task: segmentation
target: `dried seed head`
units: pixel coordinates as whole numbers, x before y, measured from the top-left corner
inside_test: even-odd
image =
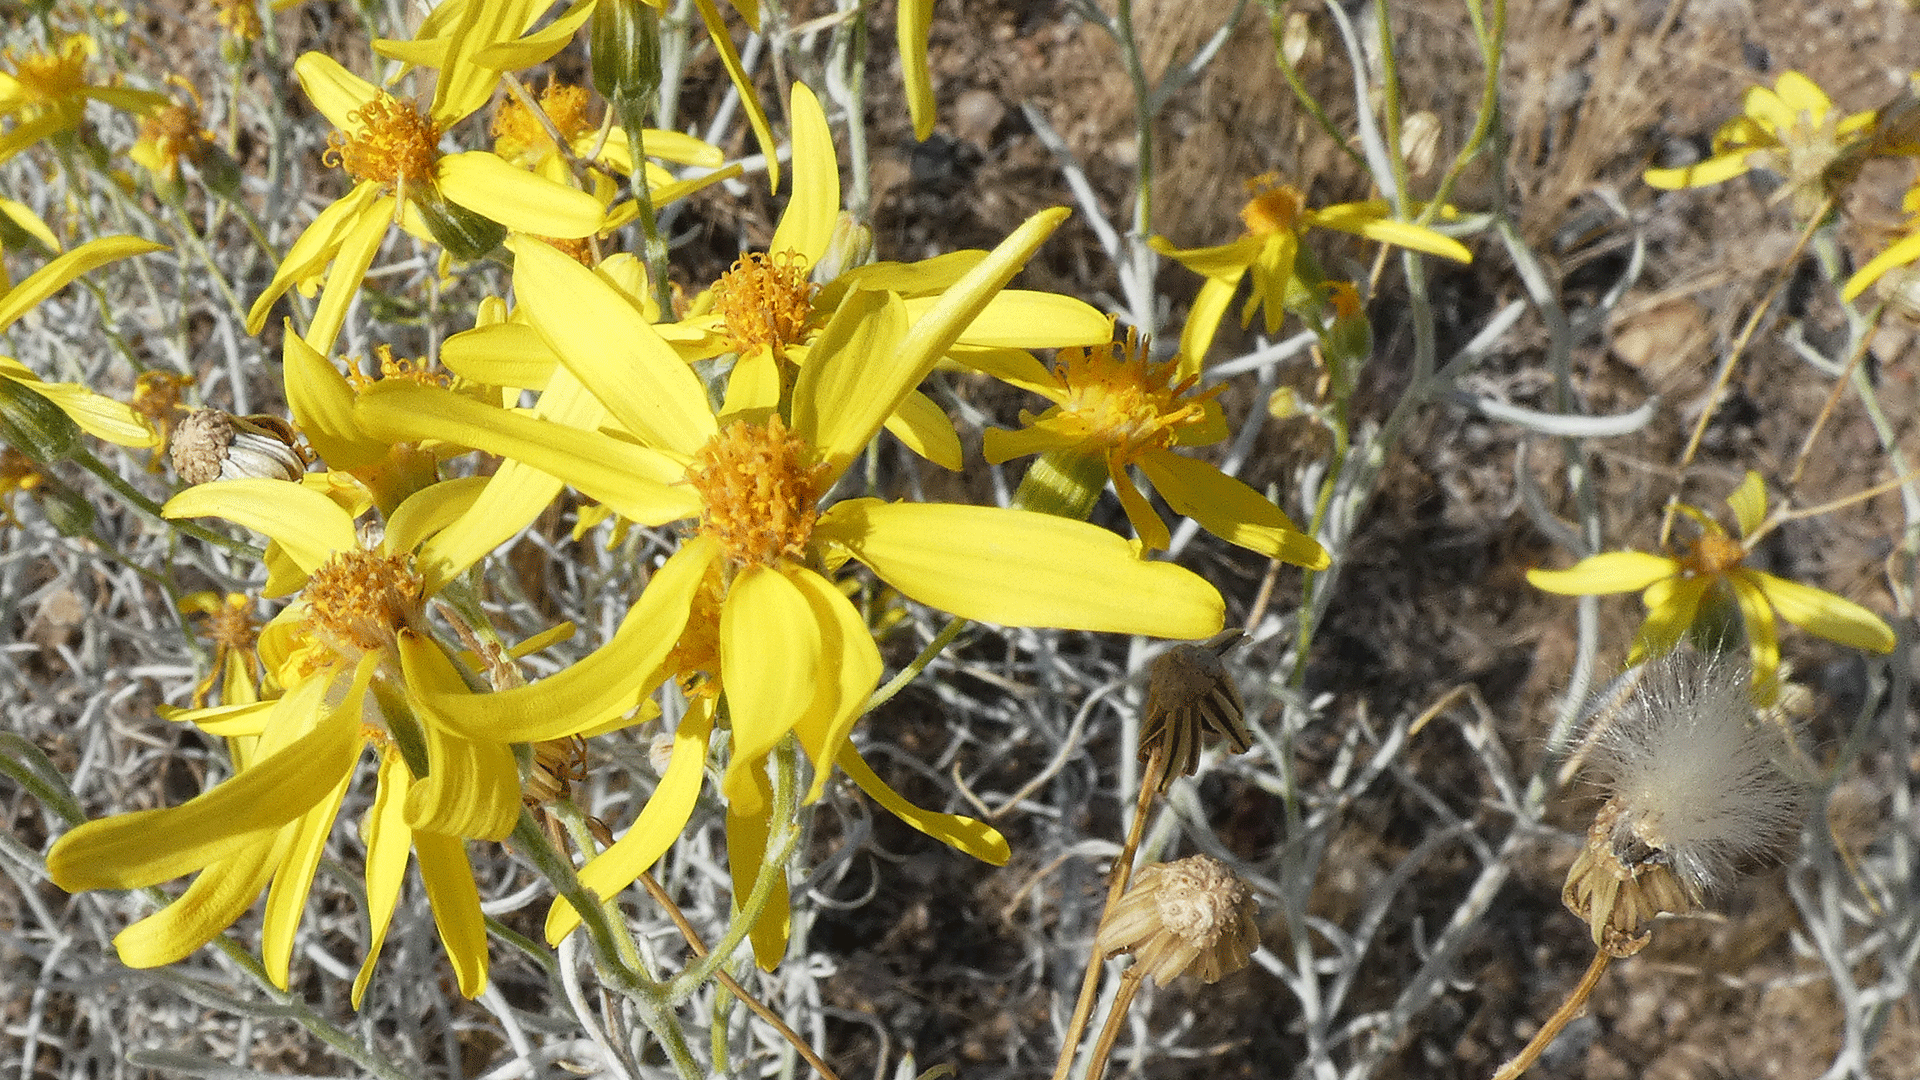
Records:
[[[264,478],[296,481],[305,473],[307,462],[296,445],[294,431],[284,420],[269,416],[237,417],[214,408],[193,411],[179,426],[172,439],[170,455],[176,473],[188,484],[201,484],[223,479]]]
[[[1235,682],[1220,657],[1241,639],[1240,631],[1228,631],[1200,645],[1178,644],[1156,659],[1151,668],[1140,753],[1143,761],[1162,746],[1167,761],[1158,781],[1162,792],[1175,776],[1192,774],[1197,764],[1204,735],[1225,737],[1234,753],[1243,753],[1251,747],[1251,735],[1244,721],[1245,705]]]
[[[1592,764],[1610,795],[1588,832],[1587,844],[1569,873],[1562,901],[1591,926],[1595,945],[1617,956],[1632,955],[1648,942],[1647,924],[1658,912],[1683,913],[1699,907],[1708,891],[1740,862],[1770,855],[1793,831],[1801,815],[1800,787],[1780,769],[1789,747],[1777,728],[1755,723],[1745,664],[1730,658],[1677,651],[1645,664],[1632,697],[1617,710],[1600,718]]]
[[[1246,885],[1224,863],[1205,855],[1197,855],[1171,863],[1149,865],[1141,870],[1097,934],[1096,947],[1104,956],[1132,953],[1141,973],[1163,986],[1198,963],[1198,973],[1207,984],[1244,967],[1259,944],[1254,902]]]

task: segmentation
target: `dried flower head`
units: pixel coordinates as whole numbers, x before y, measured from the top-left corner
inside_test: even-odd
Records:
[[[1793,831],[1801,814],[1799,787],[1779,767],[1787,748],[1776,728],[1755,723],[1747,667],[1737,659],[1682,650],[1645,664],[1630,698],[1595,720],[1593,766],[1610,796],[1590,827],[1586,846],[1569,873],[1562,901],[1591,926],[1595,945],[1620,958],[1637,952],[1651,936],[1645,925],[1659,912],[1684,913],[1701,905],[1707,891],[1742,862],[1770,855]]]
[[[1225,737],[1234,753],[1243,753],[1251,747],[1251,735],[1244,721],[1245,706],[1234,679],[1220,657],[1242,639],[1239,630],[1230,630],[1202,644],[1179,644],[1156,658],[1151,668],[1139,757],[1147,761],[1156,750],[1165,754],[1165,764],[1157,781],[1162,792],[1176,775],[1190,775],[1197,765],[1204,735]]]
[[[284,420],[264,414],[240,418],[216,409],[204,409],[191,412],[174,433],[169,451],[176,474],[189,485],[228,479],[258,478],[297,481],[306,470],[308,462],[299,449],[292,427]]]
[[[1209,984],[1246,966],[1259,943],[1254,902],[1247,886],[1224,863],[1204,854],[1172,862],[1143,867],[1100,929],[1095,948],[1107,957],[1132,952],[1140,974],[1162,986],[1199,963],[1198,974]]]

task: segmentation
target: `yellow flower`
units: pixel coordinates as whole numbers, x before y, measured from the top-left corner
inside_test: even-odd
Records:
[[[319,352],[329,352],[348,308],[390,225],[409,210],[444,244],[459,244],[461,258],[476,258],[491,247],[490,222],[508,230],[564,238],[587,236],[600,228],[605,212],[594,196],[514,167],[488,150],[443,155],[437,147],[442,132],[467,114],[453,111],[422,112],[414,101],[396,98],[352,74],[325,53],[307,52],[295,62],[295,72],[308,96],[338,130],[330,138],[326,159],[354,177],[355,187],[320,213],[295,243],[248,314],[248,333],[259,333],[274,302],[298,283],[309,295],[328,266],[333,265],[306,340]]]
[[[372,940],[352,995],[356,1006],[372,970],[400,890],[409,850],[417,854],[426,891],[463,994],[474,996],[485,987],[488,947],[464,840],[504,838],[519,818],[519,777],[511,749],[503,740],[448,724],[427,700],[474,698],[472,679],[428,633],[425,604],[449,578],[418,566],[446,566],[434,555],[442,528],[469,509],[485,480],[452,480],[413,497],[387,519],[381,542],[363,547],[354,518],[370,501],[358,485],[319,473],[300,484],[274,480],[222,481],[190,488],[165,505],[169,518],[217,515],[271,536],[294,569],[268,585],[269,594],[303,590],[266,628],[259,639],[260,658],[283,691],[278,698],[170,714],[239,743],[235,775],[182,805],[87,822],[61,838],[47,857],[54,882],[67,890],[144,888],[197,870],[202,873],[178,900],[115,937],[122,960],[135,968],[169,963],[190,953],[238,918],[270,882],[261,953],[270,978],[285,988],[293,940],[315,869],[363,748],[376,749],[379,785],[367,823],[367,888]],[[590,656],[565,674],[516,692],[568,713],[582,730],[606,722],[640,704],[636,694],[609,694],[583,680],[605,681],[605,662]]]
[[[1753,687],[1756,700],[1769,703],[1778,693],[1779,648],[1775,616],[1814,634],[1841,644],[1883,654],[1892,651],[1897,639],[1889,626],[1872,612],[1839,596],[1742,565],[1753,544],[1764,534],[1767,506],[1764,481],[1751,470],[1728,500],[1736,518],[1741,539],[1732,538],[1714,518],[1694,507],[1682,505],[1677,508],[1699,524],[1703,533],[1678,556],[1661,556],[1631,550],[1593,555],[1563,571],[1529,570],[1528,581],[1540,589],[1563,595],[1597,595],[1641,590],[1647,614],[1627,661],[1632,665],[1671,650],[1691,628],[1706,626],[1730,602],[1738,606],[1753,659]]]
[[[165,95],[118,86],[94,84],[87,81],[86,66],[98,49],[92,39],[83,33],[65,37],[53,49],[20,51],[9,49],[3,58],[14,67],[12,72],[0,72],[0,115],[15,120],[13,129],[0,136],[0,162],[54,134],[75,129],[83,122],[87,100],[97,100],[130,112],[143,113],[169,104]]]
[[[972,620],[1197,639],[1218,630],[1223,608],[1214,588],[1180,567],[1138,560],[1123,540],[1091,525],[1038,513],[956,505],[886,503],[869,497],[822,502],[882,425],[1065,213],[1040,214],[972,268],[917,322],[897,294],[863,289],[848,296],[814,345],[786,402],[735,388],[718,416],[698,378],[619,292],[593,273],[538,242],[515,240],[515,291],[531,324],[591,398],[545,420],[408,385],[378,388],[355,407],[362,425],[384,437],[438,438],[506,457],[563,480],[643,526],[696,520],[697,532],[654,574],[629,618],[652,638],[630,677],[650,688],[666,677],[674,649],[719,625],[707,663],[718,669],[732,731],[723,783],[735,845],[756,852],[770,806],[763,760],[791,733],[815,764],[810,798],[818,798],[836,763],[884,805],[920,830],[990,861],[1005,861],[1005,840],[977,821],[919,810],[901,800],[862,764],[847,737],[879,680],[883,663],[861,616],[830,577],[850,557],[907,597]],[[681,728],[670,776],[629,835],[585,868],[583,878],[602,897],[624,888],[671,844],[692,811],[706,750],[696,719]],[[492,695],[470,718],[518,742],[550,738],[551,717],[512,709],[509,693]],[[768,967],[784,952],[787,919],[784,898],[771,905],[754,932],[756,956]],[[578,916],[560,904],[547,923],[550,940],[569,932]],[[735,890],[750,887],[758,859],[735,860]],[[444,712],[478,703],[447,701]]]
[[[1851,302],[1880,280],[1920,259],[1920,186],[1910,187],[1903,197],[1903,209],[1909,214],[1908,233],[1892,243],[1855,272],[1844,285],[1842,295],[1844,300]],[[1888,284],[1896,287],[1882,291],[1893,293],[1895,300],[1911,310],[1913,305],[1906,295],[1907,275],[1900,275]]]
[[[52,402],[84,431],[106,441],[131,448],[151,448],[161,440],[149,423],[127,405],[102,395],[78,383],[48,383],[16,359],[0,356],[0,379],[10,381]],[[134,236],[108,236],[91,241],[56,258],[0,296],[0,332],[4,332],[34,307],[88,271],[127,257],[162,250],[166,247]]]
[[[201,99],[190,83],[176,75],[168,79],[183,88],[192,102],[173,100],[148,112],[141,122],[137,141],[129,153],[130,159],[147,170],[160,183],[171,183],[178,180],[182,158],[197,165],[215,146],[215,136],[201,125],[200,115],[204,107]]]
[[[1211,445],[1226,438],[1227,428],[1215,399],[1221,387],[1195,393],[1198,375],[1181,376],[1179,357],[1155,364],[1135,332],[1130,332],[1124,345],[1112,342],[1089,349],[1062,349],[1051,372],[1025,353],[1008,352],[981,358],[976,367],[1054,402],[1053,407],[1037,417],[1023,411],[1021,431],[986,430],[984,456],[994,465],[1024,455],[1060,450],[1104,459],[1107,474],[1146,551],[1165,550],[1171,542],[1167,528],[1129,476],[1128,467],[1137,465],[1175,511],[1191,517],[1216,536],[1269,557],[1318,570],[1329,565],[1328,555],[1315,541],[1301,533],[1284,512],[1253,489],[1209,463],[1175,453],[1174,447]]]
[[[1725,123],[1714,135],[1712,156],[1691,166],[1648,170],[1643,177],[1650,186],[1667,189],[1710,186],[1741,175],[1756,167],[1782,174],[1794,201],[1794,215],[1804,220],[1816,215],[1825,201],[1857,171],[1864,155],[1850,151],[1868,144],[1877,115],[1873,110],[1843,116],[1817,84],[1797,71],[1785,71],[1772,89],[1753,85],[1744,93],[1743,114]]]
[[[194,709],[206,707],[217,685],[222,705],[250,704],[259,701],[262,675],[256,649],[259,628],[253,616],[254,601],[244,594],[203,591],[183,596],[176,605],[182,615],[202,617],[205,621],[203,634],[214,644],[214,653],[207,675],[196,684],[191,700]]]
[[[1242,311],[1242,326],[1249,324],[1256,311],[1264,311],[1266,333],[1277,333],[1285,314],[1290,284],[1295,281],[1300,239],[1308,228],[1332,229],[1465,263],[1471,260],[1470,252],[1460,243],[1429,228],[1390,218],[1392,207],[1383,200],[1338,204],[1319,209],[1307,208],[1303,193],[1269,173],[1246,182],[1251,197],[1239,213],[1247,232],[1229,244],[1197,249],[1178,249],[1162,237],[1151,237],[1149,246],[1206,278],[1191,308],[1180,348],[1190,371],[1197,371],[1241,279],[1251,271],[1253,290]]]

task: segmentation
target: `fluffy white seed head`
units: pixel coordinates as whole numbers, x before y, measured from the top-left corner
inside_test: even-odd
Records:
[[[1604,716],[1591,764],[1620,811],[1610,837],[1615,855],[1624,863],[1663,861],[1696,899],[1740,863],[1772,854],[1796,830],[1803,813],[1800,787],[1779,767],[1788,746],[1778,727],[1756,722],[1749,692],[1749,671],[1743,662],[1726,655],[1705,655],[1682,649],[1647,662],[1632,697],[1610,717]]]

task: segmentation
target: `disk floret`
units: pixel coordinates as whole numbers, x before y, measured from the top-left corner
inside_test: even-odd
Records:
[[[388,555],[371,549],[337,552],[314,572],[304,592],[309,611],[307,623],[318,637],[339,655],[350,658],[394,645],[399,630],[420,625],[423,618],[424,583],[406,555]]]
[[[812,298],[817,288],[810,280],[807,258],[793,251],[770,254],[755,252],[743,256],[713,285],[714,306],[731,349],[743,356],[761,346],[775,349],[802,342],[813,314]]]
[[[439,155],[440,127],[413,102],[381,94],[348,115],[357,128],[355,134],[329,133],[329,147],[322,160],[341,168],[356,179],[393,185],[398,191],[430,184]]]
[[[739,420],[717,434],[698,452],[687,474],[705,502],[699,531],[715,539],[735,568],[803,561],[817,518],[818,486],[826,466],[813,462],[814,450],[804,439],[790,432],[777,413],[761,425]]]

